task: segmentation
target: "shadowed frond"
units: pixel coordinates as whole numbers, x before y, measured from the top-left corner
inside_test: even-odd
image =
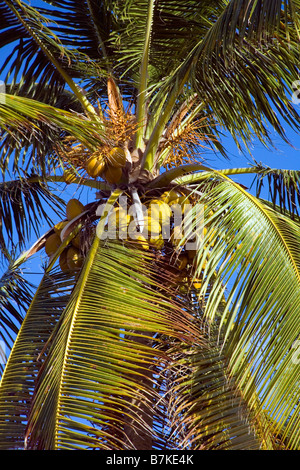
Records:
[[[285,214],[290,214],[292,217],[299,216],[300,196],[300,172],[297,170],[291,170],[275,169],[262,166],[258,168],[258,173],[255,179],[256,181],[256,191],[257,197],[260,197],[262,190],[268,190],[268,199],[271,201],[274,208],[276,207]]]
[[[205,315],[211,322],[218,317],[218,306],[225,295],[226,305],[221,316],[220,326],[224,329],[223,351],[229,358],[229,370],[236,376],[238,384],[250,408],[254,406],[256,393],[261,399],[262,410],[266,410],[276,433],[278,427],[291,447],[299,446],[299,436],[298,416],[299,396],[298,391],[299,373],[297,367],[293,364],[294,344],[299,335],[300,262],[299,254],[300,232],[299,225],[275,211],[228,178],[219,174],[210,182],[202,187],[209,196],[205,196],[200,200],[207,205],[205,216],[207,231],[198,252],[196,274],[203,279],[200,294],[204,295],[211,283],[205,307]],[[291,437],[285,430],[287,423]]]
[[[167,360],[167,356],[159,346],[164,340],[161,334],[187,341],[197,338],[197,328],[187,321],[190,314],[160,291],[160,284],[153,280],[154,265],[150,255],[118,244],[100,245],[100,240],[96,238],[69,303],[62,317],[60,327],[54,339],[48,358],[43,367],[38,382],[28,430],[28,448],[54,448],[66,449],[77,448],[82,445],[97,449],[132,448],[129,437],[137,432],[142,440],[153,439],[150,423],[154,403],[161,398],[155,390],[155,376],[152,371]],[[51,379],[50,371],[55,370],[55,381]],[[48,394],[43,394],[46,386]],[[202,341],[199,335],[197,341]]]
[[[299,128],[299,117],[291,102],[292,82],[297,79],[298,72],[295,66],[299,61],[298,41],[299,19],[295,2],[269,1],[258,2],[254,0],[250,2],[243,0],[223,2],[216,17],[212,15],[207,22],[207,29],[205,35],[195,35],[193,45],[178,68],[173,70],[165,80],[155,98],[159,108],[162,97],[173,90],[175,82],[179,83],[182,77],[187,76],[186,83],[205,103],[207,111],[211,111],[219,123],[229,130],[240,145],[240,138],[245,145],[254,136],[260,138],[265,145],[271,145],[267,122],[286,140],[285,131],[278,117],[288,121],[295,129]],[[289,43],[289,48],[285,49],[284,43]],[[289,29],[291,22],[295,26]]]
[[[171,427],[174,441],[183,449],[207,450],[258,450],[264,447],[261,442],[268,440],[267,425],[259,426],[261,415],[256,415],[256,409],[250,414],[246,403],[235,382],[234,377],[230,374],[226,356],[218,344],[218,333],[217,328],[213,327],[206,334],[208,338],[209,347],[202,348],[195,346],[179,352],[169,376],[169,384],[167,393],[170,405]],[[268,442],[268,449],[272,448],[272,443]]]
[[[63,310],[69,298],[70,292],[74,284],[74,276],[66,275],[54,268],[50,273],[45,275],[34,297],[24,320],[13,347],[0,383],[0,449],[23,449],[26,424],[31,406],[31,401],[35,386],[36,376],[43,362],[43,358],[47,350],[47,342],[51,336]]]
[[[45,223],[49,225],[53,225],[51,213],[58,215],[62,214],[65,203],[61,198],[52,193],[49,187],[41,181],[30,181],[30,175],[13,181],[8,181],[0,183],[0,219],[1,223],[0,236],[0,245],[2,254],[10,258],[11,251],[15,251],[17,246],[18,251],[25,248],[31,235],[39,237],[41,223]]]
[[[23,320],[23,317],[32,299],[33,293],[33,286],[28,283],[24,278],[18,264],[11,262],[8,268],[1,277],[0,284],[0,339],[3,345],[5,345],[2,352],[5,357],[1,357],[0,364],[0,370],[2,375],[4,365],[6,362],[10,350],[21,325]]]

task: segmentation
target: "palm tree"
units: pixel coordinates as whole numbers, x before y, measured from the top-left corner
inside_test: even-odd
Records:
[[[215,170],[205,163],[205,152],[215,151],[228,158],[220,139],[224,131],[231,134],[239,148],[247,150],[254,138],[272,148],[271,128],[287,142],[283,121],[299,131],[300,119],[290,100],[293,83],[298,78],[300,11],[299,0],[123,0],[58,0],[39,2],[33,7],[18,0],[0,1],[0,47],[11,46],[0,72],[7,86],[0,99],[1,149],[1,251],[6,270],[1,279],[0,339],[10,353],[2,374],[0,390],[0,449],[271,449],[300,449],[299,404],[300,396],[298,354],[299,341],[300,265],[299,172],[273,169],[257,163],[245,168]],[[40,254],[45,272],[36,290],[26,282],[22,269],[34,254]],[[256,196],[231,177],[251,173],[258,183]],[[261,187],[266,180],[273,202],[261,198]],[[60,195],[70,186],[76,195],[68,201]],[[41,229],[43,223],[50,227],[44,234]]]

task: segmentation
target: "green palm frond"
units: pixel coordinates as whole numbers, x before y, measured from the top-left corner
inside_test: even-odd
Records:
[[[214,115],[219,123],[230,131],[238,144],[240,137],[245,144],[254,136],[259,137],[266,146],[271,143],[267,122],[269,121],[279,134],[285,139],[285,131],[273,109],[271,103],[283,119],[289,118],[289,124],[298,129],[299,117],[290,102],[291,88],[292,82],[297,79],[297,71],[293,64],[298,63],[298,32],[299,20],[294,2],[272,2],[272,9],[268,0],[264,2],[237,0],[229,3],[225,1],[217,15],[207,22],[208,27],[205,36],[195,36],[194,43],[178,68],[171,71],[155,98],[159,107],[161,97],[172,90],[175,82],[179,82],[182,76],[189,73],[187,82]],[[290,33],[287,25],[288,21],[293,21],[295,26]],[[281,46],[287,40],[289,44],[288,51]],[[277,59],[284,56],[284,60]]]
[[[84,80],[88,75],[91,88],[86,91],[93,103],[105,88],[105,79],[113,66],[115,77],[123,80],[121,90],[130,100],[137,101],[140,122],[147,122],[146,111],[151,109],[149,126],[154,129],[147,147],[146,169],[151,169],[155,151],[164,128],[171,116],[173,108],[181,104],[186,98],[185,93],[199,95],[206,115],[213,114],[216,121],[232,133],[238,144],[240,136],[245,144],[256,134],[267,146],[271,143],[266,121],[270,122],[277,132],[285,139],[285,131],[271,106],[272,102],[279,114],[297,129],[299,118],[288,97],[292,82],[297,79],[297,72],[293,64],[298,62],[298,31],[299,22],[296,3],[292,0],[288,2],[277,1],[271,8],[268,0],[258,4],[257,0],[252,0],[250,4],[244,0],[207,2],[187,1],[178,6],[177,2],[156,0],[148,12],[148,2],[102,2],[96,5],[93,1],[82,2],[80,10],[75,2],[48,2],[59,7],[52,29],[70,62],[62,64],[70,78],[76,75],[72,71],[73,63],[78,64],[77,76]],[[74,47],[80,33],[83,46],[80,52],[85,57],[81,60]],[[207,134],[216,135],[215,123],[207,121]],[[45,17],[53,18],[53,11],[44,7],[41,11]],[[26,16],[34,15],[33,11],[27,12],[24,4],[19,10]],[[139,146],[141,146],[141,134],[148,135],[147,129],[138,131]],[[101,68],[89,74],[99,59]],[[81,25],[74,30],[73,26],[76,18]],[[151,123],[160,108],[159,120]],[[288,41],[289,49],[283,48],[283,41]],[[141,66],[143,70],[143,78],[138,79]],[[33,20],[45,24],[38,16]],[[99,86],[99,92],[95,86],[95,79]],[[216,142],[217,149],[224,151]],[[34,32],[38,38],[38,27]],[[43,37],[39,46],[43,48]],[[294,28],[288,28],[291,21]]]
[[[293,218],[297,219],[299,215],[299,170],[288,170],[269,167],[260,163],[256,163],[244,168],[231,168],[217,170],[220,174],[229,176],[232,175],[253,175],[253,180],[251,184],[251,189],[255,184],[256,194],[257,198],[261,198],[264,191],[264,199],[268,199],[276,210],[281,212]],[[179,185],[187,183],[190,185],[196,184],[204,178],[205,172],[180,176],[181,169],[173,170],[173,174],[168,172],[155,180],[150,184],[153,186],[160,183],[161,180],[170,181]],[[192,171],[197,170],[196,166],[186,167]],[[206,169],[207,173],[215,174],[213,169]],[[178,173],[178,177],[174,178],[175,173]]]
[[[276,170],[256,163],[248,168],[215,170],[204,164],[203,146],[226,153],[217,138],[223,131],[231,133],[238,146],[249,144],[254,136],[267,146],[272,144],[269,125],[287,142],[283,121],[299,131],[299,116],[290,99],[293,81],[298,79],[300,23],[300,0],[128,0],[121,2],[114,0],[47,0],[37,9],[20,0],[0,0],[0,47],[8,46],[12,49],[0,69],[8,93],[0,95],[0,163],[4,179],[0,186],[0,246],[3,257],[10,259],[26,245],[31,233],[38,237],[41,221],[53,226],[49,209],[58,215],[64,204],[47,185],[72,182],[87,190],[88,205],[74,204],[80,211],[61,232],[34,298],[18,267],[38,250],[43,259],[45,240],[55,232],[53,227],[4,272],[0,285],[0,332],[9,349],[17,335],[2,377],[0,389],[0,449],[22,449],[296,449],[300,447],[298,366],[300,277],[299,171]],[[121,207],[120,194],[136,211],[132,218],[141,227],[145,221],[143,210],[156,197],[168,214],[173,197],[181,205],[186,197],[195,206],[187,216],[189,224],[177,246],[174,242],[175,231],[162,243],[101,239],[108,214],[104,212],[95,228],[103,202]],[[257,184],[256,197],[230,178],[243,173],[253,174]],[[184,244],[196,228],[197,247],[191,253]],[[76,251],[71,275],[71,259],[67,259],[67,274],[61,255]],[[95,178],[86,164],[90,157],[100,166]],[[122,174],[117,183],[109,182],[109,170],[115,169],[115,174]],[[264,181],[268,185],[270,202],[261,198]],[[24,318],[21,304],[31,304]]]
[[[103,59],[101,63],[106,65],[106,73],[109,69],[110,65],[110,57],[114,48],[110,42],[110,37],[112,30],[116,27],[117,19],[114,15],[115,7],[119,2],[108,0],[97,2],[94,0],[86,0],[79,5],[75,0],[68,1],[64,0],[52,0],[54,1],[45,2],[43,7],[40,10],[43,15],[48,18],[53,16],[53,11],[47,4],[56,9],[55,22],[53,29],[59,38],[61,44],[67,47],[76,45],[75,53],[82,54],[83,58],[87,56],[94,60]]]
[[[59,56],[61,52],[58,38],[54,38],[53,34],[47,35],[48,28],[43,20],[44,26],[42,29],[41,24],[42,18],[37,11],[27,4],[22,2],[8,2],[2,1],[0,10],[1,24],[1,28],[0,43],[2,47],[12,44],[13,46],[10,53],[7,57],[1,68],[1,76],[3,76],[8,66],[10,68],[6,78],[12,78],[12,83],[16,83],[21,72],[23,72],[22,79],[17,88],[30,90],[34,83],[40,82],[40,88],[36,90],[35,97],[37,99],[43,95],[43,87],[47,87],[55,92],[61,91],[63,83],[62,78],[53,64],[49,63],[48,59],[25,27],[11,8],[15,9],[19,15],[23,15],[31,29],[40,37],[47,47]],[[17,46],[14,42],[18,40],[20,41]],[[31,60],[35,57],[35,61]]]
[[[197,255],[196,275],[202,277],[203,283],[200,294],[205,295],[205,291],[212,285],[206,300],[205,315],[212,321],[218,317],[218,306],[226,297],[226,307],[221,314],[220,327],[224,328],[224,353],[230,357],[229,366],[250,407],[253,405],[256,394],[261,398],[261,406],[267,411],[270,418],[280,429],[289,422],[289,430],[293,430],[290,445],[299,446],[298,420],[293,410],[298,407],[299,397],[295,390],[295,385],[299,379],[297,368],[293,362],[293,346],[299,335],[298,318],[299,313],[300,277],[299,240],[300,234],[299,225],[290,219],[275,211],[228,178],[219,174],[206,187],[207,182],[201,186],[209,196],[201,199],[207,206],[205,213],[207,231]],[[214,212],[208,217],[208,211]],[[279,414],[280,420],[276,422]]]
[[[13,129],[32,128],[32,132],[39,129],[38,122],[45,123],[50,127],[64,130],[88,147],[93,149],[97,147],[97,143],[101,137],[101,125],[98,120],[91,120],[82,115],[77,115],[74,113],[57,108],[38,101],[23,97],[13,95],[3,94],[0,107],[0,127],[9,133]]]
[[[3,94],[0,106],[0,127],[2,131],[1,158],[1,166],[5,169],[10,165],[13,158],[13,171],[18,172],[21,165],[26,165],[45,175],[57,167],[61,162],[58,149],[60,149],[62,140],[67,135],[72,137],[75,142],[80,142],[86,150],[94,151],[102,146],[109,139],[103,135],[103,124],[97,119],[89,118],[85,115],[55,107],[32,99],[15,95]]]
[[[27,171],[32,170],[46,174],[57,166],[57,155],[52,153],[54,145],[59,145],[62,137],[62,131],[52,126],[47,126],[45,122],[40,122],[33,132],[33,125],[26,127],[22,126],[18,129],[14,128],[14,132],[7,132],[2,129],[1,133],[0,156],[2,169],[12,168],[15,174],[19,173],[20,166],[24,169],[24,165],[27,165]],[[30,88],[23,87],[17,83],[16,85],[6,84],[6,93],[11,96],[16,94],[20,97],[35,99],[42,90],[44,95],[40,102],[47,104],[52,103],[56,108],[77,113],[82,113],[82,107],[77,101],[75,96],[67,90],[52,90],[48,87],[41,84],[32,84]],[[47,154],[47,159],[44,158]]]
[[[0,183],[0,218],[1,222],[0,239],[1,253],[6,256],[10,257],[10,254],[18,249],[19,251],[25,248],[31,236],[34,235],[38,238],[40,235],[40,227],[43,222],[49,225],[53,225],[53,215],[61,216],[65,204],[63,200],[54,194],[46,184],[41,181],[35,181],[31,182],[29,176],[25,176],[19,179]]]
[[[170,414],[172,418],[172,430],[175,442],[177,437],[178,446],[184,449],[209,450],[258,450],[265,447],[261,442],[268,441],[268,450],[273,447],[272,441],[268,436],[268,431],[266,423],[259,423],[259,417],[262,421],[262,412],[256,414],[257,408],[250,413],[246,403],[235,382],[235,378],[229,372],[226,354],[218,345],[218,331],[214,326],[209,333],[209,347],[204,348],[194,347],[178,353],[178,358],[173,367],[173,374],[170,370],[168,394],[170,398]],[[180,373],[176,372],[176,364]]]
[[[10,350],[21,325],[23,320],[24,315],[32,299],[33,293],[33,286],[28,283],[24,278],[17,262],[11,262],[6,271],[2,274],[0,282],[0,340],[5,346],[5,351],[4,351],[6,358],[1,358],[3,359],[7,359]],[[2,374],[5,361],[1,360],[0,364],[1,376]]]
[[[26,418],[29,414],[32,397],[35,385],[35,377],[38,373],[42,365],[44,356],[47,350],[47,342],[51,336],[70,295],[71,290],[74,284],[74,276],[64,274],[56,268],[49,273],[45,275],[34,297],[18,334],[18,338],[13,347],[0,383],[0,404],[1,413],[0,426],[0,449],[13,449],[24,448],[24,440],[26,424]],[[34,332],[38,327],[39,333],[37,338]]]
[[[201,337],[197,337],[197,328],[186,322],[190,314],[175,301],[167,298],[160,291],[160,284],[153,280],[154,268],[152,257],[129,247],[111,244],[100,246],[100,240],[96,239],[62,318],[60,327],[53,341],[48,359],[43,366],[38,383],[27,432],[29,448],[56,448],[67,449],[76,448],[82,444],[91,448],[107,449],[116,448],[131,448],[126,436],[143,431],[142,439],[147,440],[152,432],[146,417],[152,413],[153,400],[159,400],[155,387],[155,370],[168,359],[161,347],[164,341],[161,334],[187,341],[201,341]],[[56,381],[51,380],[53,367],[55,371]],[[146,410],[140,414],[141,406]],[[131,430],[123,434],[126,427]],[[48,393],[44,393],[46,385]]]
[[[297,170],[290,170],[276,169],[259,165],[256,177],[256,194],[259,198],[263,190],[267,190],[268,198],[272,203],[274,208],[276,207],[285,214],[291,214],[292,217],[299,216],[300,194],[300,172]],[[264,184],[266,180],[266,185]]]
[[[61,44],[58,37],[54,35],[53,31],[48,28],[46,18],[41,16],[37,10],[19,0],[9,1],[11,0],[4,0],[5,7],[3,11],[7,14],[7,9],[11,10],[14,16],[13,22],[5,27],[15,27],[16,23],[26,37],[29,37],[30,44],[36,52],[43,55],[48,60],[47,67],[51,69],[52,81],[52,85],[57,86],[55,74],[58,74],[60,83],[62,80],[67,84],[87,112],[95,115],[94,109],[80,89],[74,81],[62,63],[61,58],[68,62],[74,54],[71,50],[67,51]],[[49,75],[43,73],[44,86],[50,87],[51,83],[48,79]],[[20,49],[17,64],[19,67],[20,55]],[[39,77],[40,79],[41,69],[39,65]],[[11,17],[10,15],[6,15],[6,19]],[[19,37],[19,30],[16,36]],[[27,50],[24,57],[28,54]],[[32,85],[32,81],[28,86]],[[30,67],[33,66],[31,62]]]
[[[104,79],[111,68],[110,56],[113,49],[109,42],[111,28],[115,26],[116,21],[112,13],[113,2],[104,2],[84,1],[79,7],[78,2],[72,1],[44,2],[44,5],[33,8],[26,3],[15,0],[1,3],[1,19],[0,46],[14,45],[14,40],[19,40],[18,46],[13,47],[0,72],[3,76],[5,71],[9,68],[5,81],[15,83],[21,73],[21,79],[18,89],[20,93],[30,90],[37,81],[41,85],[35,90],[33,98],[39,100],[43,100],[45,95],[43,88],[47,88],[49,97],[54,99],[63,89],[66,82],[82,104],[84,108],[92,110],[87,99],[79,88],[74,87],[74,82],[83,81],[91,91],[90,98],[94,101],[105,92],[106,84]],[[51,24],[51,31],[49,34],[49,24]],[[49,104],[55,104],[50,99]]]

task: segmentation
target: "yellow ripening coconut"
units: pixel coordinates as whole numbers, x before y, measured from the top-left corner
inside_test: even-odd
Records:
[[[47,238],[45,245],[45,250],[48,256],[50,256],[55,253],[61,244],[61,240],[58,234],[56,233],[52,234]]]
[[[186,211],[191,210],[192,203],[190,199],[189,198],[185,196],[180,196],[182,197],[178,198],[179,202],[182,206],[183,212],[184,212],[186,206]]]
[[[110,234],[110,237],[114,238],[114,234],[116,238],[118,232],[120,234],[120,238],[126,238],[127,234],[127,229],[129,224],[131,220],[131,216],[128,214],[127,210],[121,207],[115,207],[111,213],[108,218],[108,230]]]
[[[187,206],[191,204],[189,200],[186,196],[181,196],[174,199],[173,199],[168,203],[170,207],[178,205],[182,207],[181,211],[182,211],[183,214],[185,209],[185,206]],[[190,209],[190,207],[187,207],[186,210],[186,211]]]
[[[123,214],[119,216],[119,224],[117,227],[119,231],[119,233],[123,239],[126,233],[127,235],[128,227],[132,219],[130,215],[128,214]]]
[[[147,216],[144,219],[144,228],[143,232],[150,237],[159,235],[161,232],[161,226],[159,222],[159,221],[154,218]]]
[[[79,270],[82,266],[83,262],[83,257],[80,252],[78,248],[72,246],[68,248],[66,257],[67,259],[67,263],[68,267],[71,271],[75,270]]]
[[[68,201],[66,208],[66,214],[68,221],[70,221],[82,213],[84,209],[84,205],[78,200],[74,198]]]
[[[107,158],[109,163],[112,167],[118,168],[122,168],[125,166],[126,162],[126,156],[125,152],[122,148],[118,147],[115,147],[111,149]]]
[[[61,254],[59,258],[59,262],[60,268],[62,272],[66,273],[70,271],[67,262],[67,253],[68,249],[64,249]]]
[[[68,169],[64,171],[63,175],[64,181],[68,184],[75,183],[77,178],[77,176],[74,171],[73,169]]]
[[[195,289],[200,289],[202,285],[201,279],[195,278],[193,281],[193,285]]]
[[[53,227],[56,234],[60,235],[60,234],[63,229],[69,222],[68,220],[64,220],[59,222]]]
[[[120,207],[114,207],[110,213],[108,217],[108,221],[109,223],[114,225],[118,225],[119,217],[119,215]]]
[[[149,248],[149,244],[145,237],[141,234],[137,234],[139,233],[135,234],[130,238],[136,242],[139,247],[145,250],[148,250]]]
[[[172,211],[170,207],[167,203],[163,201],[158,199],[155,199],[150,202],[148,210],[148,216],[157,220],[161,225],[166,224],[170,224],[170,219],[172,216]]]
[[[180,254],[177,259],[175,264],[178,269],[181,270],[185,269],[188,263],[188,257],[184,254]]]
[[[161,234],[159,235],[150,237],[149,241],[149,245],[155,249],[160,250],[163,248],[164,244],[164,240],[162,235]]]
[[[121,180],[122,174],[122,168],[109,166],[106,171],[105,171],[103,176],[108,183],[112,184],[116,184]]]
[[[125,225],[126,227],[130,221],[130,216],[125,208],[121,207],[115,207],[110,214],[108,218],[108,223],[112,225],[114,227],[119,228],[119,225],[122,229]]]
[[[174,200],[178,198],[179,197],[178,193],[174,190],[169,190],[171,191],[164,191],[166,192],[162,193],[161,198],[164,202],[169,203]]]
[[[89,176],[93,178],[103,175],[101,174],[105,171],[106,165],[104,158],[100,156],[92,156],[87,160],[86,165],[86,170]]]

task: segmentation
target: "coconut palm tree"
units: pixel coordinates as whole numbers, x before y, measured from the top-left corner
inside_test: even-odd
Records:
[[[0,1],[0,44],[7,53],[0,74],[5,79],[6,93],[0,99],[1,151],[1,251],[6,270],[1,279],[1,340],[10,354],[3,371],[0,389],[0,449],[230,449],[299,449],[299,350],[300,266],[299,172],[273,169],[257,163],[245,168],[214,170],[204,159],[209,150],[229,158],[221,140],[224,131],[231,135],[239,148],[248,150],[254,138],[272,148],[271,128],[287,142],[283,121],[299,131],[300,119],[290,100],[294,80],[298,79],[300,8],[299,0],[123,0],[51,0],[31,6],[19,0]],[[35,253],[41,256],[44,275],[36,290],[26,282],[22,269]],[[258,184],[254,195],[236,180],[236,175],[251,173]],[[261,186],[267,181],[272,202],[261,197]],[[75,191],[70,201],[61,196],[67,187]]]

